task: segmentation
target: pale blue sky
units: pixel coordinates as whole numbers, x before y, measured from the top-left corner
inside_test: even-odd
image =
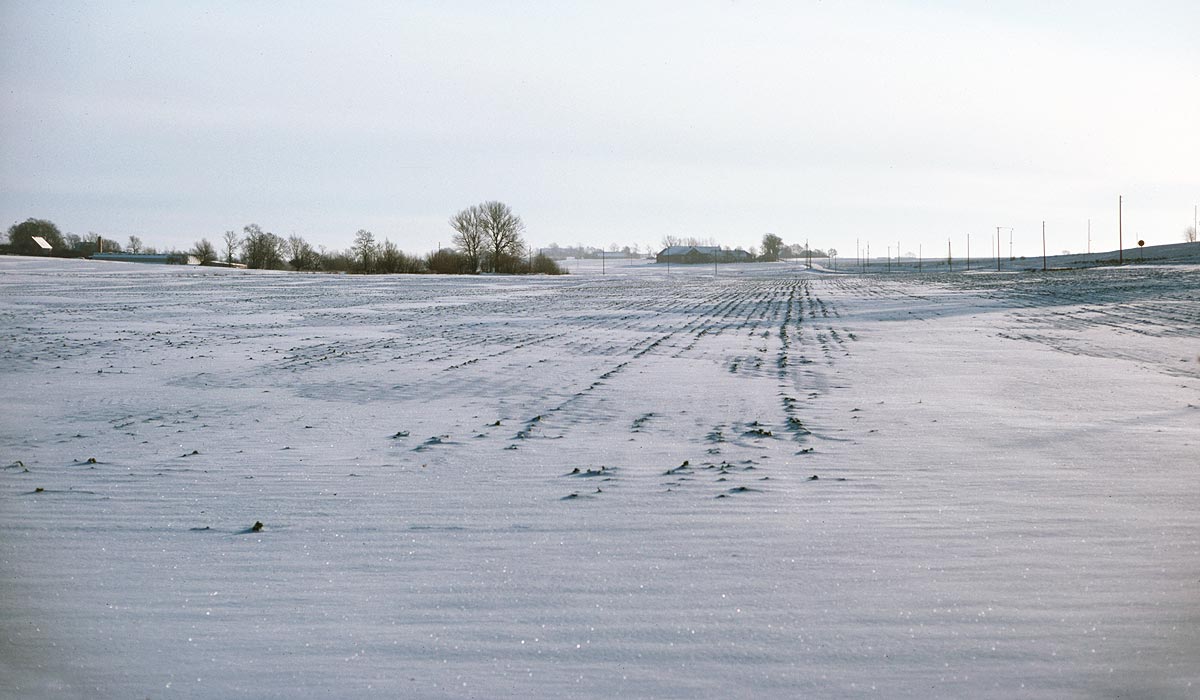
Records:
[[[1126,196],[1126,233],[1156,243],[1179,242],[1200,196],[1200,3],[1194,2],[740,2],[318,3],[0,2],[0,224],[41,216],[76,234],[138,235],[151,245],[185,248],[251,222],[333,248],[347,247],[360,227],[419,253],[449,242],[448,216],[483,199],[502,199],[524,217],[532,244],[657,244],[664,234],[713,238],[726,245],[755,246],[765,231],[853,254],[856,239],[939,256],[948,237],[983,247],[996,226],[1012,226],[1018,254],[1040,252],[1040,222],[1046,219],[1051,251],[1084,249],[1089,216],[1095,248],[1116,248],[1116,196]]]

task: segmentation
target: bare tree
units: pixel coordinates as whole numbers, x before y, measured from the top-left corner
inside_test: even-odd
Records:
[[[199,259],[202,265],[208,263],[216,259],[217,253],[215,248],[211,242],[206,238],[202,238],[195,245],[192,251],[192,255]]]
[[[244,227],[244,237],[242,243],[246,265],[250,268],[261,269],[276,269],[282,265],[286,243],[281,237],[269,232],[265,232],[256,224],[250,224]]]
[[[295,270],[318,269],[318,256],[315,250],[301,236],[294,234],[287,239],[287,250],[289,255],[288,264]]]
[[[369,272],[373,271],[373,265],[376,252],[376,246],[373,234],[365,229],[360,229],[356,234],[352,249],[355,257],[359,264],[362,272]]]
[[[483,229],[483,217],[481,205],[473,205],[462,210],[450,218],[450,225],[455,231],[453,239],[454,244],[468,260],[473,270],[478,270],[485,242],[485,235]]]
[[[490,268],[494,273],[512,267],[513,262],[522,256],[524,245],[521,235],[525,229],[524,224],[520,217],[514,214],[508,205],[498,201],[489,201],[480,205],[481,213],[481,225],[489,248]]]
[[[223,235],[226,263],[231,265],[234,261],[234,256],[241,243],[240,238],[234,230],[227,230]]]
[[[766,233],[762,239],[762,260],[775,261],[779,259],[783,241],[778,235],[771,233]]]
[[[404,256],[397,246],[388,239],[377,245],[377,267],[379,272],[391,274],[397,273],[401,271]]]
[[[1197,242],[1198,238],[1197,230],[1195,226],[1190,226],[1185,229],[1184,234],[1184,242]]]
[[[135,235],[129,235],[128,248],[131,253],[139,253],[142,251],[143,243],[139,237]]]
[[[670,235],[663,235],[661,242],[664,249],[683,244],[681,237]]]

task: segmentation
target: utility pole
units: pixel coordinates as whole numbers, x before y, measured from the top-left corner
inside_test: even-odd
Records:
[[[997,266],[997,271],[1001,271],[1001,248],[1002,242],[1000,233],[1002,229],[1007,228],[1010,230],[1010,241],[1012,236],[1013,227],[1008,227],[998,226],[995,241],[995,254]]]
[[[887,272],[890,273],[891,271],[891,264],[890,249],[890,245],[887,248]]]
[[[919,244],[918,251],[918,272],[922,272],[922,244]]]
[[[1042,231],[1043,253],[1043,271],[1047,271],[1046,249],[1045,226],[1045,222],[1043,219],[1042,226]]]
[[[1088,228],[1087,247],[1087,251],[1089,255],[1091,251],[1090,249],[1091,247],[1091,222],[1089,217],[1088,222]]]
[[[952,272],[952,248],[951,239],[948,237],[947,245],[948,249],[948,271]]]
[[[1123,265],[1123,196],[1119,196],[1119,265]]]
[[[998,226],[996,235],[996,247],[995,251],[996,259],[997,271],[1001,271],[1000,262],[1000,250],[1001,246],[1000,231],[1002,227]]]
[[[968,232],[967,237],[967,249],[966,268],[968,272],[970,269],[970,235]]]

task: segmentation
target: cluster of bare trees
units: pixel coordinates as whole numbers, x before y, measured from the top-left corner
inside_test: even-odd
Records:
[[[562,246],[557,243],[552,242],[548,246],[538,249],[551,258],[557,260],[569,258],[586,259],[593,259],[605,256],[611,257],[614,253],[624,255],[630,258],[637,258],[643,255],[642,244],[623,245],[615,242],[611,243],[607,249],[595,246],[589,246],[579,243],[574,245]],[[646,252],[650,253],[657,249],[647,243]]]
[[[468,265],[476,271],[505,272],[517,272],[527,247],[522,237],[525,227],[521,218],[513,212],[508,205],[498,201],[488,201],[463,209],[450,218],[450,224],[455,232],[453,240],[459,251],[466,257]]]
[[[676,246],[717,246],[718,244],[714,238],[684,237],[672,235],[664,235],[661,240],[661,244],[664,248]]]
[[[232,230],[224,232],[222,251],[206,238],[199,240],[190,252],[204,263],[222,260],[227,263],[242,262],[249,268],[372,273],[412,273],[469,274],[481,272],[564,274],[564,270],[548,257],[530,255],[523,239],[524,223],[504,202],[490,201],[467,208],[450,218],[456,248],[440,250],[422,257],[406,254],[387,238],[379,242],[371,231],[363,229],[356,232],[351,247],[345,251],[328,251],[315,249],[300,236],[293,235],[285,239],[254,224],[245,225],[240,235]]]
[[[220,251],[208,238],[201,238],[190,252],[204,264],[219,260],[229,264],[240,262],[253,269],[290,269],[298,271],[389,272],[411,271],[413,266],[394,244],[387,240],[377,245],[369,231],[359,231],[350,251],[327,251],[315,248],[302,237],[294,234],[286,238],[264,230],[256,223],[245,225],[241,233],[231,230],[225,232],[221,242],[223,246]]]
[[[766,233],[762,239],[762,248],[761,259],[765,261],[775,261],[779,260],[783,243],[782,239],[778,235],[771,233]]]
[[[388,239],[378,243],[370,231],[360,229],[356,234],[354,243],[351,250],[351,257],[359,272],[391,274],[402,273],[419,273],[428,271],[421,257],[407,255]]]
[[[207,238],[203,238],[196,243],[191,253],[200,260],[203,265],[215,261],[217,256],[216,250],[212,243]]]

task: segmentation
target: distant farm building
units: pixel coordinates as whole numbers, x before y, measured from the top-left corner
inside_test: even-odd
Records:
[[[658,263],[696,264],[711,263],[721,258],[723,252],[719,246],[706,246],[677,245],[667,247],[660,251],[656,257]]]
[[[752,260],[752,256],[742,249],[724,250],[719,246],[676,245],[665,248],[656,255],[656,262],[661,263],[694,264],[738,262],[748,262]]]
[[[228,268],[233,269],[247,269],[247,265],[243,263],[231,262],[215,260],[211,260],[209,261],[203,261],[198,264],[203,266]]]
[[[197,265],[200,261],[188,253],[158,253],[98,253],[91,255],[90,259],[95,260],[163,264]]]

